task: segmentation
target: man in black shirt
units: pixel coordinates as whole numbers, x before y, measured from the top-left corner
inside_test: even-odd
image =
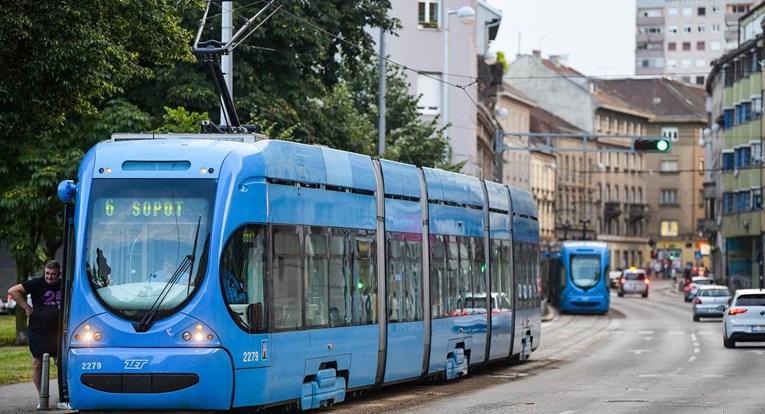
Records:
[[[25,312],[29,318],[27,332],[30,350],[32,355],[33,381],[39,395],[42,370],[42,362],[43,354],[47,353],[53,358],[57,358],[57,335],[59,306],[61,298],[61,284],[60,280],[61,266],[57,260],[51,260],[46,264],[43,277],[35,278],[14,286],[9,289],[8,293]],[[26,301],[27,295],[31,297],[31,304]]]

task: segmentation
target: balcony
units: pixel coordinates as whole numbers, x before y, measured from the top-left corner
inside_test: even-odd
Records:
[[[716,183],[714,182],[704,182],[703,185],[703,195],[704,199],[708,200],[717,198],[716,197]]]
[[[641,220],[647,217],[647,205],[643,204],[629,204],[629,208],[628,212],[629,216],[629,220],[633,222]]]
[[[697,226],[698,230],[705,234],[716,234],[718,231],[718,226],[716,220],[712,219],[698,219]]]
[[[620,203],[618,202],[609,201],[604,203],[604,215],[607,221],[608,220],[619,217],[623,213],[620,207]]]

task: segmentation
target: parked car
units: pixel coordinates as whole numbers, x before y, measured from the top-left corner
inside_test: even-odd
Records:
[[[702,285],[710,285],[715,284],[713,280],[707,277],[701,276],[697,276],[691,278],[691,283],[684,288],[684,298],[686,302],[691,302],[695,295],[698,290],[698,287]]]
[[[634,294],[641,294],[643,298],[648,297],[650,281],[650,279],[643,269],[642,269],[632,267],[628,269],[625,269],[617,287],[617,293],[619,297],[623,297],[625,293]]]
[[[617,288],[619,283],[619,281],[622,275],[622,271],[621,270],[617,270],[615,271],[610,271],[609,274],[609,287],[612,288]]]
[[[728,307],[723,316],[724,329],[723,336],[723,343],[726,348],[734,348],[737,342],[756,342],[765,341],[765,290],[761,289],[739,289],[735,293]]]
[[[699,321],[701,317],[722,317],[732,295],[730,291],[726,286],[712,285],[700,285],[693,301],[693,321]]]

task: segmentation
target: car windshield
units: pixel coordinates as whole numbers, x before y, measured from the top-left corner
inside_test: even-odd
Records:
[[[196,289],[194,279],[202,274],[199,257],[206,253],[205,244],[209,230],[209,222],[215,185],[212,180],[94,180],[87,222],[86,269],[88,281],[95,294],[109,310],[129,320],[141,320],[151,309],[159,318],[170,314],[188,299]]]

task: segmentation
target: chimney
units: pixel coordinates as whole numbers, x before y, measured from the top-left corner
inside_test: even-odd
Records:
[[[561,66],[561,62],[560,57],[559,55],[550,55],[549,58],[550,62],[557,67],[559,67]]]
[[[541,59],[541,51],[539,50],[532,50],[532,55],[537,59]]]

